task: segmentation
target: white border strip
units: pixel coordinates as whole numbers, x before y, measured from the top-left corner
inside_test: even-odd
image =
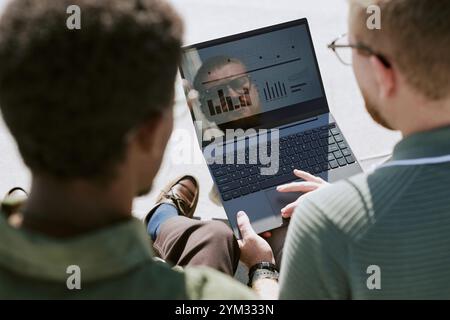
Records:
[[[378,168],[382,168],[396,166],[410,166],[421,165],[434,164],[438,164],[448,162],[450,162],[450,155],[445,155],[443,156],[414,159],[402,160],[397,160],[385,163]]]

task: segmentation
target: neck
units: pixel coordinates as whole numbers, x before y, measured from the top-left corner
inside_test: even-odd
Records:
[[[400,130],[404,138],[415,133],[428,131],[448,126],[450,126],[450,98],[443,101],[421,103],[414,111],[402,112],[403,116],[398,117],[403,121]],[[410,109],[411,104],[404,109]]]
[[[102,186],[95,182],[80,179],[67,182],[50,177],[37,175],[33,179],[30,196],[23,210],[23,218],[22,227],[28,229],[56,237],[69,237],[107,226],[131,218],[131,210],[134,193],[130,179],[125,178],[119,179],[107,185]]]

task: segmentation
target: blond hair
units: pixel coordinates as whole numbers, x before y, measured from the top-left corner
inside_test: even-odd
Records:
[[[356,33],[357,40],[365,44],[378,53],[382,54],[402,72],[411,86],[430,99],[435,100],[447,98],[450,92],[450,1],[444,0],[350,0],[351,8],[351,22]],[[370,15],[365,10],[372,5],[377,5],[381,10],[381,29],[375,29],[371,30],[367,27],[366,22]]]

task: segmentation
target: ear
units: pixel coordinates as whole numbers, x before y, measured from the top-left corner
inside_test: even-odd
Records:
[[[388,67],[383,64],[379,58],[375,56],[370,56],[370,64],[376,81],[378,85],[380,98],[385,99],[392,95],[395,91],[397,85],[396,80],[394,69],[392,67]]]

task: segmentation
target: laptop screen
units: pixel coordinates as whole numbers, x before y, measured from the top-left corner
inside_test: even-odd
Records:
[[[306,18],[282,24],[190,46],[184,48],[181,63],[181,72],[193,119],[202,122],[203,129],[216,126],[218,129],[260,127],[268,128],[326,112],[328,108]]]

